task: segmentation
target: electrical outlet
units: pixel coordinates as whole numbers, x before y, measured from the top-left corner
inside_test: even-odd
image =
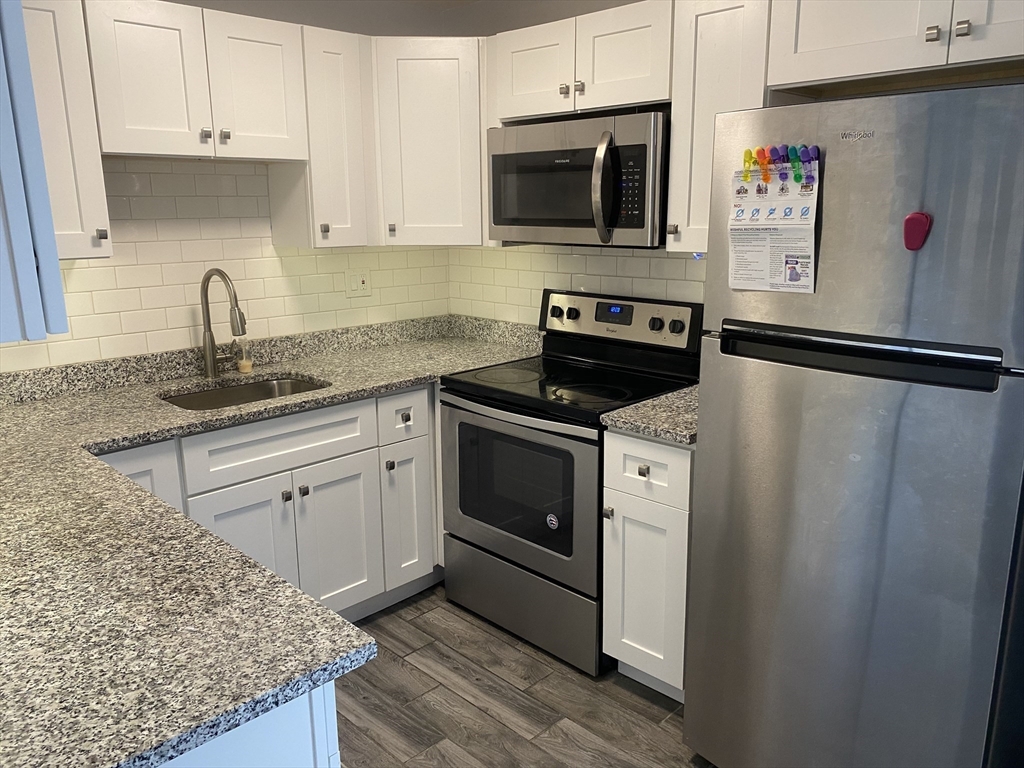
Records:
[[[369,270],[350,270],[346,272],[346,284],[347,288],[346,295],[350,297],[370,296],[372,292],[370,283]]]

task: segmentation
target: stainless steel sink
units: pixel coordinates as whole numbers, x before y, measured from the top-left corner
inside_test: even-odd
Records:
[[[279,378],[219,387],[180,395],[164,396],[161,399],[178,407],[191,410],[208,410],[277,398],[293,394],[317,390],[329,385],[293,378]]]

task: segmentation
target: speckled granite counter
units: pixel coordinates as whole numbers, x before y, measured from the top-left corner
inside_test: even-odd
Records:
[[[374,657],[375,645],[370,637],[90,455],[322,405],[361,398],[434,380],[442,374],[528,356],[533,350],[464,339],[418,341],[260,366],[249,379],[284,373],[331,381],[327,389],[208,412],[183,410],[157,399],[160,394],[205,386],[198,378],[73,394],[19,405],[0,405],[0,668],[0,766],[155,766],[327,682]]]
[[[698,385],[683,389],[605,414],[601,419],[603,424],[610,428],[687,445],[695,444],[697,435]]]

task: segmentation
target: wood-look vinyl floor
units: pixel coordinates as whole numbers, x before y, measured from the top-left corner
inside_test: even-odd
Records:
[[[336,681],[341,758],[346,768],[636,768],[707,768],[708,764],[682,744],[682,705],[614,672],[593,679],[446,600],[440,585],[358,623],[377,640],[380,655],[375,660]]]

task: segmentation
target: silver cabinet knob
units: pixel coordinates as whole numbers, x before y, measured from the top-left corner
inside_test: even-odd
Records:
[[[281,493],[283,502],[288,502],[292,501],[293,496],[291,490],[285,490]]]
[[[323,234],[329,234],[330,230],[330,223],[321,223],[320,226],[320,232]]]
[[[107,240],[109,236],[107,228],[96,228],[96,238],[99,240]]]
[[[582,94],[585,90],[585,82],[577,79],[574,83],[574,92]]]
[[[305,497],[309,495],[310,491],[308,485],[302,484],[304,485],[300,485],[298,490],[301,497]]]
[[[954,30],[956,37],[965,37],[971,35],[971,21],[968,19],[956,21]]]
[[[213,131],[212,127],[204,127],[200,129],[200,139],[211,139],[213,136]]]
[[[605,506],[602,511],[602,516],[606,519],[612,519],[614,515],[614,508],[610,506]]]
[[[401,421],[405,424],[410,423],[412,419],[411,412],[403,412],[400,417]]]
[[[666,233],[670,235],[675,235],[679,234],[679,228],[678,224],[666,224]]]
[[[396,467],[396,463],[392,460],[387,460],[385,463],[385,469],[388,471],[393,471]]]
[[[563,83],[558,86],[558,91],[560,95],[568,95],[570,92],[570,88],[567,83]]]
[[[926,28],[925,33],[925,42],[935,42],[940,40],[940,26],[936,25],[931,25]]]
[[[392,223],[387,225],[389,234],[396,234],[397,228],[395,224]]]
[[[638,476],[644,478],[648,478],[650,473],[650,465],[642,464],[637,467],[637,472]]]
[[[230,140],[232,133],[230,129],[222,128],[220,132],[221,139],[224,141]]]

